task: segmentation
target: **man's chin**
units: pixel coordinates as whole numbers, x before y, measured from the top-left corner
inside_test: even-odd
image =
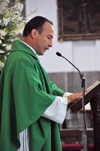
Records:
[[[41,52],[41,55],[45,55],[43,54],[47,51],[45,50]]]
[[[44,55],[44,52],[40,53],[38,53],[39,56]]]

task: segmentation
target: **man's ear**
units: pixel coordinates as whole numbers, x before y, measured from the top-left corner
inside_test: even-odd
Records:
[[[31,34],[31,38],[34,39],[37,35],[37,30],[36,29],[32,29]]]

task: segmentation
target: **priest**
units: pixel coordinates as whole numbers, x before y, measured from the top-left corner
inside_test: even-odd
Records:
[[[70,94],[60,89],[51,81],[49,79],[45,70],[40,63],[39,58],[38,60],[38,55],[42,55],[52,46],[52,42],[54,33],[53,28],[53,23],[46,18],[40,16],[36,16],[26,23],[23,33],[23,37],[22,40],[17,40],[12,43],[12,47],[9,55],[1,75],[0,84],[0,151],[62,151],[59,130],[59,124],[62,124],[65,118],[66,114],[67,106],[68,102],[72,101],[73,99],[81,97],[82,93]]]

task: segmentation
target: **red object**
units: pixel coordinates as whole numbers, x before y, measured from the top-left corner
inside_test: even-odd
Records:
[[[83,147],[83,145],[81,144],[62,144],[62,151],[81,151],[81,150]],[[89,146],[88,151],[93,151],[93,144],[89,144]]]

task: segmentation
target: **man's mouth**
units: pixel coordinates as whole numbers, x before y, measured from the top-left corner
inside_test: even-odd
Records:
[[[45,52],[47,50],[49,50],[49,48],[45,48]]]

